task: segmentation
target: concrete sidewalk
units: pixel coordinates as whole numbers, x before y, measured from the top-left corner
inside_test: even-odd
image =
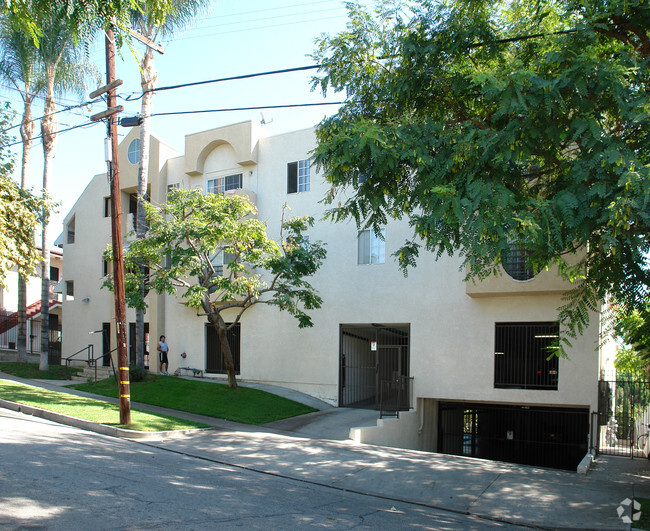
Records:
[[[133,403],[135,407],[201,421],[215,428],[179,434],[164,433],[155,438],[139,443],[214,462],[348,491],[381,497],[399,502],[412,503],[514,524],[551,529],[565,528],[584,529],[631,529],[617,514],[617,509],[625,499],[637,496],[650,498],[650,460],[599,457],[592,471],[585,475],[570,472],[424,452],[356,444],[349,440],[333,440],[330,433],[340,437],[352,421],[373,422],[373,412],[333,408],[292,420],[255,427]],[[71,392],[49,382],[25,381],[34,385]]]

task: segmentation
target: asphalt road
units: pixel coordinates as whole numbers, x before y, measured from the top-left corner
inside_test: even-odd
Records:
[[[367,528],[380,529],[424,528],[429,529],[518,529],[510,525],[373,496],[363,495],[217,463],[206,459],[184,455],[148,444],[113,438],[0,409],[0,529],[85,529],[93,531],[107,529],[290,529],[312,527],[331,529]]]

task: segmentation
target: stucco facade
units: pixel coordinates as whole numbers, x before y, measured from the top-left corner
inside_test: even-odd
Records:
[[[335,405],[347,405],[343,388],[356,377],[350,359],[345,358],[343,335],[353,337],[352,329],[363,331],[356,341],[365,343],[370,352],[378,347],[364,335],[377,328],[407,339],[399,348],[400,372],[412,379],[409,400],[414,409],[396,419],[381,421],[381,427],[356,432],[359,440],[429,450],[440,450],[439,403],[511,405],[516,407],[573,408],[588,414],[597,410],[597,382],[599,369],[598,318],[594,314],[589,329],[574,341],[568,359],[560,359],[555,371],[554,389],[519,388],[495,385],[495,323],[547,323],[556,321],[563,291],[568,287],[553,271],[546,271],[527,281],[516,281],[505,274],[478,284],[465,283],[460,258],[424,255],[405,278],[391,255],[411,235],[407,222],[390,221],[385,228],[385,249],[379,263],[361,264],[357,227],[353,222],[335,224],[322,220],[326,207],[320,202],[330,187],[312,165],[309,171],[308,191],[303,183],[295,193],[288,193],[288,164],[308,159],[316,143],[313,128],[265,138],[251,121],[187,135],[184,155],[179,155],[153,137],[151,148],[150,194],[152,202],[163,202],[169,185],[207,192],[214,179],[242,175],[238,193],[247,194],[258,207],[258,218],[266,222],[270,236],[278,238],[283,205],[287,202],[294,215],[313,215],[317,221],[308,238],[327,243],[328,256],[320,272],[310,281],[323,298],[323,308],[312,312],[314,327],[300,330],[294,318],[271,307],[255,306],[243,316],[240,335],[240,378],[293,388]],[[64,356],[94,342],[96,354],[102,351],[101,334],[87,335],[108,323],[114,324],[113,295],[101,287],[103,279],[102,252],[110,240],[110,218],[104,216],[104,198],[108,196],[108,185],[105,174],[94,177],[64,221],[75,225],[75,243],[64,243],[65,281],[74,281],[74,299],[63,300]],[[207,370],[207,336],[204,319],[172,296],[149,295],[147,317],[153,355],[158,336],[164,334],[170,347],[170,373],[181,365]],[[138,165],[128,161],[128,148],[139,132],[133,129],[120,145],[124,230],[132,228],[128,194],[135,192]],[[128,323],[135,322],[133,311],[128,309]],[[207,372],[207,376],[221,378],[226,376]]]

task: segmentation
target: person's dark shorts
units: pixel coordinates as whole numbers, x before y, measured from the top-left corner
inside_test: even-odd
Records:
[[[167,352],[163,351],[159,351],[159,361],[162,363],[167,363],[168,365],[168,359]]]

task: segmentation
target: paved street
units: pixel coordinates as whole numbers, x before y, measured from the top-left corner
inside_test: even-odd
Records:
[[[514,526],[399,501],[385,497],[364,495],[273,474],[218,463],[208,457],[192,457],[179,450],[180,442],[171,440],[163,443],[141,443],[109,437],[0,409],[0,453],[2,460],[0,471],[0,527],[7,529],[37,528],[42,529],[203,529],[220,528],[287,529],[301,527],[323,527],[331,529],[366,528],[389,529],[412,527],[432,529],[481,529],[496,528],[519,529]],[[204,433],[200,445],[209,445],[209,436]],[[260,460],[261,456],[248,455],[251,460]]]

